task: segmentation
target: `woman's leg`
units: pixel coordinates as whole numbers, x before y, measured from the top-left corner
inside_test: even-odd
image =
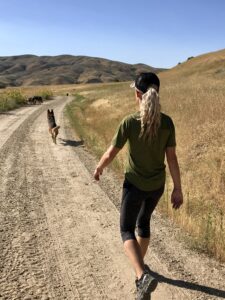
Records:
[[[120,217],[120,227],[122,239],[123,239],[125,252],[130,260],[138,278],[140,278],[144,271],[144,264],[142,256],[142,252],[140,247],[136,239],[135,234],[135,230],[137,218],[142,204],[142,192],[130,183],[125,180],[123,188],[123,193],[121,206]]]
[[[141,249],[142,256],[143,260],[145,256],[146,255],[150,240],[150,236],[149,238],[143,238],[139,236],[137,237],[137,241]]]
[[[159,201],[161,196],[162,196],[164,189],[164,187],[161,188],[155,191],[149,192],[149,194],[147,198],[142,201],[141,209],[140,210],[137,221],[138,233],[137,241],[141,249],[143,260],[145,256],[149,245],[150,239],[150,222],[151,216]]]
[[[141,249],[137,241],[138,240],[127,240],[124,242],[124,246],[125,252],[129,259],[135,271],[136,275],[137,278],[140,279],[144,271],[144,263],[143,261]]]

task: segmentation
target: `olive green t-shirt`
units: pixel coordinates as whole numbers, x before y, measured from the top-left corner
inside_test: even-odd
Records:
[[[172,119],[168,116],[162,113],[161,114],[161,122],[157,136],[150,141],[146,141],[143,137],[139,137],[141,127],[140,114],[138,112],[124,118],[120,124],[112,141],[112,145],[121,149],[128,141],[128,157],[125,170],[125,177],[140,190],[147,191],[151,191],[161,188],[165,183],[165,151],[167,147],[172,147],[176,146],[175,129]]]

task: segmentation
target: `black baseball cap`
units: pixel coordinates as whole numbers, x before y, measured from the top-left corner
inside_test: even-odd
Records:
[[[133,89],[134,86],[136,88],[143,93],[146,93],[148,89],[151,85],[156,85],[158,88],[159,90],[160,85],[160,81],[158,77],[155,73],[149,72],[143,72],[138,75],[137,76],[134,82],[130,85]]]

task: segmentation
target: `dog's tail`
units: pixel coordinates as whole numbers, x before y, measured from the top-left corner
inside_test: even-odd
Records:
[[[61,126],[57,126],[53,128],[52,131],[52,138],[54,143],[56,144],[56,138],[58,134],[58,130],[60,127]]]
[[[54,126],[56,127],[52,128],[53,133],[54,132],[58,132],[58,129],[61,127],[59,126]]]

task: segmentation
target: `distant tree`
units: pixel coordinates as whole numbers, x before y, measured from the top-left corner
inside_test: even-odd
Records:
[[[194,56],[190,56],[192,57],[188,57],[187,60],[187,61],[194,58]]]

